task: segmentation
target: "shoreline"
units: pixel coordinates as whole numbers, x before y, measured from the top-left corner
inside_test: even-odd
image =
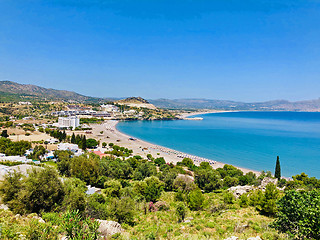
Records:
[[[222,168],[226,163],[220,162],[213,159],[209,159],[194,155],[183,152],[159,145],[148,142],[134,137],[126,134],[120,131],[116,127],[119,121],[115,120],[108,120],[102,124],[92,124],[93,134],[102,142],[113,143],[133,150],[133,154],[140,155],[146,158],[147,154],[151,154],[155,158],[159,157],[163,157],[167,163],[173,163],[175,164],[183,160],[183,158],[187,157],[193,160],[195,165],[199,166],[201,162],[209,162],[213,169]],[[261,172],[254,170],[229,164],[241,170],[245,174],[249,172],[252,172],[259,176]],[[195,115],[221,112],[223,111],[211,111],[209,112],[196,112],[188,116],[193,116]],[[103,134],[100,132],[103,131]]]

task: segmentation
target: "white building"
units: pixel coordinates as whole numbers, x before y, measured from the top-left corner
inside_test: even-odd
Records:
[[[109,104],[105,104],[101,105],[102,110],[108,112],[118,112],[119,108],[117,106]]]
[[[58,145],[58,150],[68,150],[74,153],[75,156],[79,156],[83,154],[84,153],[81,148],[80,150],[77,144],[65,143],[61,143],[59,144]]]
[[[80,126],[80,121],[78,117],[76,116],[70,116],[68,117],[59,117],[58,122],[59,127],[62,128],[67,128],[72,127],[74,130],[75,128]]]

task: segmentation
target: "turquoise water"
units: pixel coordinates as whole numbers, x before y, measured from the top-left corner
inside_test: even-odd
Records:
[[[204,118],[202,121],[179,120],[175,121],[138,121],[120,122],[117,126],[118,130],[137,138],[180,151],[207,158],[259,171],[266,170],[274,171],[276,156],[280,156],[282,175],[288,177],[304,172],[310,176],[320,177],[320,113],[294,112],[234,112],[230,113],[220,113],[197,115]]]

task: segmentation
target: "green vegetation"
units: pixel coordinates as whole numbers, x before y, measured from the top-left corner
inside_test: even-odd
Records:
[[[19,155],[21,156],[25,154],[26,150],[30,149],[31,148],[31,144],[30,142],[21,140],[21,141],[14,142],[7,138],[1,137],[0,138],[0,153],[3,153],[7,155],[8,156],[12,156]]]
[[[55,151],[56,163],[50,165],[34,168],[25,176],[16,172],[8,173],[0,186],[1,201],[8,206],[10,211],[0,211],[0,222],[2,229],[2,235],[9,239],[15,239],[14,231],[18,231],[29,239],[56,239],[61,233],[72,239],[97,239],[98,235],[97,231],[98,223],[93,219],[112,220],[121,223],[126,232],[116,236],[120,239],[223,239],[233,235],[243,239],[258,235],[263,239],[318,239],[319,231],[320,181],[305,174],[294,176],[292,181],[280,180],[277,185],[286,191],[280,190],[271,182],[263,188],[257,188],[236,198],[228,189],[233,186],[244,185],[260,186],[262,180],[266,177],[271,177],[271,173],[262,172],[258,177],[253,172],[245,173],[230,165],[226,165],[222,168],[214,169],[206,161],[197,166],[188,157],[176,164],[167,164],[163,158],[155,158],[149,154],[145,160],[140,156],[132,156],[132,150],[109,143],[111,149],[106,157],[101,158],[93,153],[87,153],[75,157],[71,151]],[[23,154],[31,145],[27,142],[12,142],[6,138],[0,138],[0,151]],[[10,222],[13,214],[39,214],[46,222],[41,224],[32,219],[24,222]],[[99,142],[74,134],[66,140],[88,147],[95,147]],[[35,146],[32,159],[37,159],[46,152],[43,146]],[[87,185],[101,188],[101,192],[87,195]],[[65,132],[54,130],[51,133],[63,136]]]
[[[9,136],[7,132],[7,130],[3,130],[1,134],[1,137],[8,138]]]
[[[281,177],[281,170],[279,156],[277,156],[277,158],[275,170],[275,176],[274,174],[275,178],[277,178],[279,181]]]
[[[80,124],[93,124],[91,123],[99,124],[105,121],[104,120],[103,118],[98,119],[100,118],[81,118],[80,120]]]

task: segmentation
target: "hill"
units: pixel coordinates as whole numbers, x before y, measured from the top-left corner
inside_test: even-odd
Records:
[[[20,84],[15,82],[9,81],[0,81],[0,101],[9,101],[42,100],[61,100],[65,101],[88,102],[95,102],[101,100],[98,98],[90,97],[79,94],[71,91],[51,89],[52,88],[46,88],[28,84]]]
[[[157,107],[171,109],[208,109],[231,110],[250,110],[281,111],[320,111],[320,99],[301,101],[292,102],[285,100],[278,100],[263,102],[259,102],[249,103],[233,101],[225,100],[198,99],[197,99],[158,99],[154,100],[148,100]]]
[[[117,104],[122,105],[126,105],[132,107],[143,108],[154,109],[158,109],[152,104],[151,104],[146,100],[140,97],[131,97],[129,98],[124,99],[120,100],[114,102]]]

